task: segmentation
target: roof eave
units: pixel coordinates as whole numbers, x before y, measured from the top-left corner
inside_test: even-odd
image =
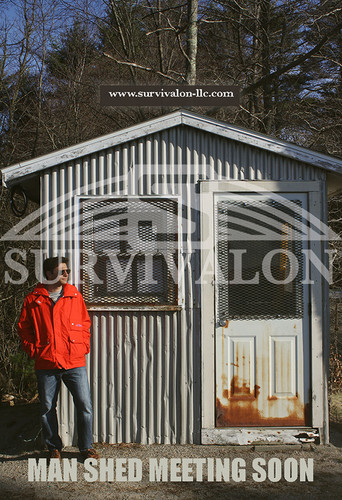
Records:
[[[20,163],[15,164],[5,168],[2,171],[2,179],[5,186],[9,186],[14,183],[18,178],[24,177],[61,164],[72,161],[78,158],[90,155],[100,150],[110,148],[128,141],[132,141],[141,137],[155,133],[162,130],[176,126],[182,123],[182,116],[178,111],[170,115],[166,115],[150,121],[141,123],[125,129],[78,144]]]
[[[99,150],[106,149],[156,133],[181,124],[196,128],[252,146],[312,165],[337,174],[342,174],[342,160],[309,150],[305,148],[242,128],[220,122],[216,120],[184,110],[174,112],[137,125],[85,142],[30,160],[7,167],[2,172],[3,183],[7,186],[15,184],[18,179],[64,163],[70,162],[79,158],[93,154]]]

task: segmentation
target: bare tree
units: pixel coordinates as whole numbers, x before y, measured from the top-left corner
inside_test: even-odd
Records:
[[[187,38],[186,67],[185,80],[187,84],[192,85],[196,84],[197,53],[198,39],[198,30],[197,26],[198,20],[198,0],[188,0],[188,19]]]
[[[169,0],[150,0],[139,2],[124,2],[120,0],[109,0],[107,9],[109,22],[103,31],[104,35],[104,55],[122,67],[129,68],[132,82],[137,83],[137,76],[147,72],[151,77],[156,76],[162,81],[193,84],[196,80],[197,33],[198,27],[198,0],[179,1]]]

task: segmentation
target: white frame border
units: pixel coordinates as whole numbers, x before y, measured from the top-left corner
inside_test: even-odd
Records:
[[[79,229],[81,220],[81,202],[85,199],[93,199],[97,201],[104,200],[117,200],[125,198],[148,198],[157,200],[163,198],[165,199],[176,200],[178,209],[177,217],[178,227],[178,279],[178,298],[177,305],[157,305],[153,306],[135,305],[115,305],[105,304],[97,306],[87,306],[88,311],[135,310],[163,310],[172,311],[184,309],[184,280],[182,279],[184,275],[183,267],[182,252],[183,245],[182,222],[181,214],[182,210],[181,196],[164,194],[156,195],[126,195],[122,194],[116,195],[83,195],[81,194],[74,197],[74,206],[75,222],[74,226],[75,234],[74,266],[77,271],[75,274],[75,285],[78,289],[81,287],[80,280],[80,271],[81,267],[80,258],[81,250]]]
[[[202,405],[201,409],[202,427],[202,444],[213,444],[231,441],[229,436],[236,435],[241,432],[243,428],[219,429],[215,427],[215,341],[214,326],[215,322],[214,271],[211,278],[201,285],[201,301],[206,304],[206,311],[210,310],[211,314],[205,313],[201,306],[201,347]],[[324,190],[324,183],[319,181],[216,181],[205,180],[200,182],[201,230],[201,241],[212,238],[214,215],[214,194],[226,192],[284,192],[291,193],[300,192],[308,194],[308,211],[314,216],[320,219],[324,216],[322,194]],[[324,325],[326,321],[323,304],[323,283],[322,274],[310,263],[310,278],[314,280],[315,286],[309,286],[309,300],[312,305],[312,314],[309,320],[311,346],[311,390],[312,426],[319,428],[322,440],[326,443],[328,434],[328,421],[325,417],[327,401],[327,370],[323,369],[328,361],[323,352],[324,334]],[[214,247],[201,250],[201,268],[208,257],[214,262]],[[309,248],[322,257],[324,244],[318,241],[309,242]],[[203,222],[204,213],[208,216],[211,223],[205,226]],[[264,431],[269,432],[271,428],[265,426]],[[223,436],[228,436],[227,441]]]

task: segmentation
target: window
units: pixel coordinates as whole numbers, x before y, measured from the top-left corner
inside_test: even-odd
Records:
[[[178,305],[178,256],[179,250],[178,199],[158,197],[127,197],[125,198],[85,198],[81,200],[82,240],[81,244],[82,252],[82,289],[85,301],[90,305]]]
[[[243,201],[229,200],[218,201],[216,208],[216,246],[218,275],[217,294],[217,313],[220,320],[233,319],[244,319],[301,318],[303,313],[303,258],[301,200],[279,202],[274,200],[248,200]],[[241,268],[243,283],[234,283],[236,269],[234,252],[243,253]],[[299,265],[294,278],[290,276],[291,269],[289,253]],[[275,254],[269,261],[269,275],[263,275],[263,263],[271,254]]]

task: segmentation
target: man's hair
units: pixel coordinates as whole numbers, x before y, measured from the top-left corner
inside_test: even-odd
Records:
[[[47,278],[47,271],[52,272],[59,264],[64,263],[68,266],[69,262],[68,258],[64,257],[51,257],[46,259],[43,262],[43,272],[45,277]]]

